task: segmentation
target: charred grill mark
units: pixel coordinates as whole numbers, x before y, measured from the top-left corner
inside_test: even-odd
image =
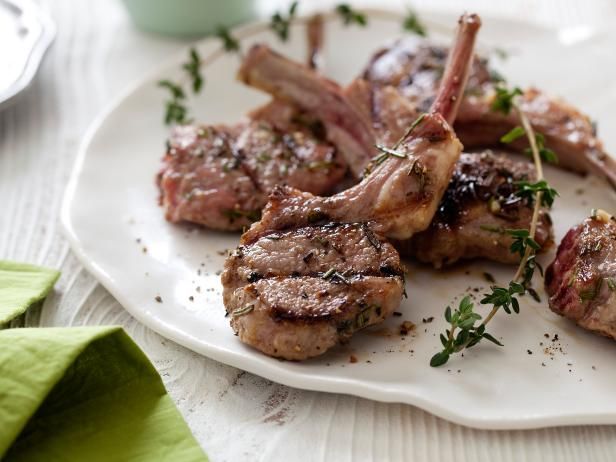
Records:
[[[471,204],[478,202],[488,203],[492,214],[513,222],[519,218],[519,207],[530,205],[515,194],[519,189],[515,182],[527,180],[535,176],[531,165],[511,161],[503,156],[497,156],[487,151],[480,154],[464,154],[457,165],[452,178],[437,212],[436,220],[446,224],[454,224]]]
[[[263,278],[263,275],[259,274],[261,273],[256,272],[252,271],[254,272],[251,272],[247,279],[248,282],[253,283]]]
[[[276,322],[296,322],[300,325],[333,322],[339,333],[351,333],[374,322],[383,316],[384,309],[373,302],[380,299],[382,291],[400,291],[404,284],[404,273],[396,252],[377,236],[367,223],[328,223],[320,226],[309,226],[263,236],[252,244],[242,246],[232,256],[244,255],[244,259],[236,263],[242,267],[242,273],[232,264],[233,256],[227,263],[227,271],[223,277],[223,285],[232,282],[234,292],[243,305],[267,306],[268,315]],[[260,260],[264,253],[270,253],[274,248],[281,250],[293,248],[298,255],[299,262],[293,259],[273,264]],[[365,264],[375,258],[379,260],[373,264]],[[318,260],[327,255],[327,262]],[[287,295],[281,297],[280,292]]]
[[[311,296],[305,290],[301,295],[302,299],[309,300],[313,297],[316,304],[324,303],[328,306],[328,310],[319,310],[311,312],[303,310],[290,309],[282,304],[277,303],[270,306],[271,317],[275,322],[291,321],[303,324],[311,324],[335,321],[338,334],[347,331],[351,333],[368,325],[372,317],[382,317],[383,311],[382,307],[375,303],[368,303],[361,295],[361,288],[350,285],[345,290],[350,292],[347,297],[342,298],[333,306],[325,301],[331,294],[327,291],[318,292]]]
[[[366,277],[371,277],[402,278],[404,274],[403,269],[385,265],[380,267],[378,271],[364,271],[360,270],[356,271],[347,271],[340,273],[333,271],[332,274],[326,274],[329,272],[309,271],[305,272],[295,271],[291,272],[288,276],[282,276],[278,274],[266,274],[262,275],[255,272],[251,273],[247,279],[248,283],[252,284],[261,280],[278,279],[286,277],[295,278],[304,277],[319,278],[333,284],[338,284],[342,283],[347,285],[351,282],[359,280]]]

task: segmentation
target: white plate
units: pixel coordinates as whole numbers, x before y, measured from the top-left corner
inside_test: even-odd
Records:
[[[224,315],[219,275],[225,257],[221,253],[236,246],[239,236],[167,224],[156,202],[157,195],[154,180],[168,130],[161,123],[164,94],[154,85],[158,79],[177,76],[184,53],[128,93],[94,124],[82,147],[63,205],[62,222],[73,249],[92,274],[140,321],[170,339],[214,359],[293,387],[350,394],[378,400],[413,404],[449,420],[474,427],[506,429],[575,424],[616,423],[616,401],[612,396],[616,377],[616,344],[583,331],[550,312],[545,303],[524,300],[521,315],[498,314],[488,329],[505,343],[504,348],[483,344],[452,360],[444,368],[429,368],[428,360],[439,347],[438,334],[446,327],[442,316],[445,306],[470,288],[485,289],[484,270],[493,274],[501,284],[510,279],[513,268],[479,262],[440,272],[412,265],[406,288],[410,297],[399,307],[404,317],[394,317],[382,326],[357,334],[349,344],[316,359],[297,364],[269,358],[241,344],[233,334]],[[613,102],[616,78],[615,58],[602,37],[571,31],[559,34],[513,22],[485,18],[479,41],[484,47],[497,45],[514,50],[513,56],[501,66],[514,83],[534,83],[553,92],[561,92],[600,121],[599,126],[615,125]],[[327,23],[326,74],[345,83],[358,73],[374,48],[399,34],[399,22],[371,15],[369,28],[343,28],[337,20]],[[233,122],[268,98],[233,81],[238,62],[236,56],[225,56],[207,67],[205,92],[193,105],[198,119],[207,122]],[[558,241],[569,227],[587,215],[591,207],[614,208],[615,196],[603,183],[548,168],[548,177],[561,194],[553,213]],[[303,60],[304,38],[300,26],[293,27],[291,42],[283,46],[266,31],[244,42],[266,41],[285,53]],[[457,18],[423,14],[431,30],[451,31]],[[416,330],[405,338],[392,334],[404,319],[416,323]],[[207,40],[199,45],[203,57],[212,51],[218,44]],[[605,133],[608,148],[616,150],[616,133]],[[435,321],[423,324],[422,319],[433,316]],[[350,364],[351,353],[359,360]]]
[[[49,16],[36,4],[29,0],[0,0],[0,61],[2,65],[2,72],[0,72],[0,108],[5,107],[14,102],[17,96],[30,85],[47,49],[55,36],[55,25]]]

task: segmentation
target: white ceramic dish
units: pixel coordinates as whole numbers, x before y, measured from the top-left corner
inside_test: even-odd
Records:
[[[14,102],[17,96],[30,85],[40,65],[46,51],[55,37],[55,25],[52,20],[37,4],[27,0],[0,0],[0,59],[2,63],[2,72],[0,72],[0,108],[6,107]]]
[[[285,362],[269,358],[241,344],[232,332],[224,315],[218,272],[222,269],[225,249],[235,248],[239,236],[167,224],[157,203],[154,180],[168,130],[161,123],[163,94],[154,86],[157,79],[177,75],[182,54],[127,93],[94,123],[82,147],[65,197],[62,220],[67,237],[80,260],[135,317],[159,333],[199,353],[281,383],[301,388],[358,395],[370,399],[413,404],[449,420],[470,426],[497,429],[528,428],[555,425],[616,423],[616,402],[614,398],[616,344],[583,331],[548,311],[547,304],[524,300],[521,315],[498,314],[489,329],[506,344],[503,349],[489,344],[478,346],[439,369],[429,368],[428,360],[439,347],[438,334],[445,328],[442,314],[445,306],[471,288],[483,289],[487,284],[482,275],[487,270],[499,281],[508,282],[513,268],[478,262],[439,272],[412,265],[406,288],[409,294],[400,309],[404,316],[391,318],[385,325],[357,334],[348,346],[341,347],[319,358],[301,363]],[[616,60],[599,34],[547,31],[515,23],[486,18],[479,38],[482,46],[499,46],[512,50],[512,56],[500,66],[513,83],[534,84],[567,97],[599,120],[599,128],[616,123],[616,114],[605,95],[616,92]],[[400,35],[398,22],[371,14],[369,28],[344,28],[335,20],[328,22],[325,58],[328,75],[345,83],[359,72],[371,52],[385,41]],[[266,97],[233,81],[238,62],[236,56],[223,56],[205,70],[207,82],[204,93],[193,105],[197,119],[207,122],[234,122],[247,110],[267,101]],[[553,212],[557,240],[595,206],[614,210],[615,196],[603,183],[548,168],[549,180],[562,193]],[[281,45],[266,31],[245,41],[266,41],[288,55],[303,59],[304,39],[300,25],[293,27],[290,43]],[[431,31],[452,31],[456,18],[427,14],[422,15]],[[418,327],[404,339],[394,332],[403,320],[413,321]],[[608,148],[616,153],[616,133],[604,133]],[[206,40],[198,46],[205,57],[217,44]],[[567,66],[574,54],[576,67]],[[351,353],[359,360],[350,364]],[[431,323],[421,321],[433,316]]]

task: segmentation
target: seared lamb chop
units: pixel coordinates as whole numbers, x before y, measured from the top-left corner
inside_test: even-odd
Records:
[[[477,16],[464,15],[460,21],[460,30],[447,67],[441,90],[430,112],[419,118],[396,144],[371,166],[372,171],[360,184],[329,198],[319,197],[287,187],[275,187],[261,220],[242,236],[241,245],[226,261],[222,279],[224,289],[223,296],[228,314],[232,315],[231,326],[242,341],[272,356],[298,360],[321,354],[334,345],[349,338],[356,330],[383,320],[398,306],[403,290],[403,280],[398,254],[383,238],[387,236],[406,238],[428,226],[447,185],[462,147],[447,121],[453,120],[465,83],[475,38],[480,22]]]
[[[287,184],[317,194],[328,194],[334,192],[345,175],[346,166],[337,149],[323,139],[322,131],[317,121],[280,102],[274,101],[258,111],[249,122],[234,127],[185,125],[174,127],[158,178],[158,183],[161,193],[160,203],[164,206],[166,218],[172,222],[189,221],[220,230],[239,230],[257,220],[267,201],[267,195],[276,184]]]
[[[603,211],[599,211],[579,225],[572,228],[566,235],[559,246],[555,260],[546,270],[545,284],[551,310],[572,320],[585,329],[616,339],[616,218]]]
[[[591,173],[606,179],[616,188],[616,161],[604,152],[601,142],[597,139],[595,129],[590,119],[575,108],[560,100],[550,98],[540,91],[532,88],[525,91],[521,98],[521,106],[536,131],[545,135],[546,145],[557,153],[561,167],[583,173]],[[425,110],[432,102],[443,72],[447,49],[422,40],[407,38],[396,42],[391,46],[376,52],[362,76],[376,86],[396,86],[419,108]],[[465,148],[497,146],[502,135],[519,124],[515,114],[506,115],[490,110],[498,80],[489,69],[487,60],[475,57],[466,93],[454,127]],[[512,146],[521,149],[528,147],[522,138]]]
[[[366,224],[331,224],[319,226],[308,226],[284,232],[268,234],[249,244],[241,245],[228,259],[222,276],[224,303],[231,318],[231,325],[242,341],[259,349],[266,354],[287,359],[299,360],[321,354],[339,342],[348,339],[356,329],[382,321],[398,307],[404,288],[403,270],[397,253],[391,245],[375,235]]]
[[[518,263],[520,256],[509,251],[514,238],[504,232],[505,229],[528,229],[532,219],[533,205],[516,194],[521,187],[516,182],[525,181],[535,182],[536,178],[534,166],[528,162],[512,160],[503,154],[497,155],[487,150],[479,153],[463,153],[457,163],[450,183],[429,228],[408,240],[393,243],[402,254],[412,256],[421,261],[430,263],[439,268],[461,259],[484,258],[505,263]],[[538,244],[543,248],[551,241],[552,235],[551,221],[547,212],[543,209],[540,213],[535,238]]]
[[[363,119],[344,96],[342,88],[335,82],[325,78],[312,69],[286,58],[275,52],[265,45],[257,44],[251,48],[245,57],[238,73],[238,79],[249,85],[271,94],[277,100],[289,102],[315,117],[324,124],[327,138],[338,147],[356,177],[360,178],[364,167],[374,155],[374,136],[369,121]]]
[[[259,219],[261,212],[267,201],[267,195],[276,184],[285,184],[320,195],[330,194],[341,189],[347,167],[337,148],[326,141],[324,128],[318,119],[279,100],[274,100],[249,114],[249,120],[233,126],[178,126],[172,130],[161,170],[157,178],[160,194],[160,203],[164,207],[167,220],[174,222],[188,221],[214,229],[233,231],[240,230]],[[315,14],[308,26],[308,61],[312,68],[316,66],[323,38],[322,18]]]

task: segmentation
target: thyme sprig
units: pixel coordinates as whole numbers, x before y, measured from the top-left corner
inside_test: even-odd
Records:
[[[270,29],[276,34],[281,41],[286,42],[289,37],[290,27],[296,15],[297,10],[299,3],[298,1],[294,1],[290,6],[287,14],[279,12],[274,13],[271,18],[269,25]]]
[[[158,82],[158,86],[165,89],[169,92],[169,97],[165,103],[165,113],[164,120],[166,124],[184,124],[190,122],[188,115],[188,110],[186,104],[186,93],[183,87],[182,83],[174,82],[170,80],[162,80]],[[188,61],[182,64],[182,68],[185,72],[186,77],[190,80],[191,87],[194,94],[198,94],[201,90],[203,86],[204,79],[200,69],[201,63],[201,59],[197,50],[193,47],[189,51]]]
[[[405,31],[411,32],[422,37],[427,37],[427,29],[420,20],[417,14],[413,9],[409,9],[403,21],[403,25],[402,26]]]
[[[286,12],[277,11],[270,18],[269,23],[259,24],[245,28],[233,36],[227,27],[219,26],[213,34],[221,40],[221,47],[202,60],[195,47],[190,49],[188,60],[180,66],[184,72],[182,78],[176,81],[165,79],[157,83],[168,92],[168,97],[165,103],[165,111],[164,118],[165,124],[186,124],[192,120],[189,116],[187,84],[192,88],[192,93],[196,95],[201,92],[205,82],[202,69],[225,53],[236,53],[241,56],[241,40],[262,31],[269,29],[283,42],[289,41],[290,33],[290,26],[295,23],[307,23],[306,19],[297,17],[299,1],[294,1]],[[366,14],[355,9],[349,3],[340,3],[334,8],[334,12],[341,18],[345,25],[355,24],[363,27],[368,24],[368,18]],[[414,12],[409,11],[403,22],[403,28],[421,35],[425,35],[426,30]],[[384,16],[392,19],[392,13]]]
[[[199,93],[203,85],[203,77],[200,70],[200,65],[201,59],[196,49],[193,46],[189,51],[189,61],[183,64],[182,67],[187,74],[190,79],[192,89],[195,94]]]
[[[525,181],[519,181],[515,183],[518,189],[514,194],[528,201],[529,205],[533,205],[537,193],[542,192],[541,196],[542,206],[548,207],[552,207],[555,199],[559,195],[557,191],[549,186],[545,180],[542,180],[532,183]]]
[[[500,227],[481,227],[488,231],[509,235],[513,239],[509,250],[521,257],[516,273],[507,286],[492,285],[489,292],[484,294],[479,304],[492,306],[488,315],[478,324],[482,317],[474,311],[474,305],[467,296],[462,300],[458,309],[452,314],[449,306],[445,312],[445,319],[451,326],[440,336],[443,349],[431,358],[430,365],[436,367],[445,364],[453,354],[478,344],[483,338],[501,346],[500,342],[485,331],[487,325],[500,309],[508,314],[520,312],[519,297],[527,293],[537,300],[537,293],[530,287],[535,270],[543,274],[543,270],[536,260],[536,252],[540,247],[535,238],[541,206],[551,206],[559,193],[548,185],[543,175],[542,159],[549,162],[556,160],[555,154],[544,146],[544,138],[541,134],[535,133],[527,117],[522,110],[518,101],[522,91],[518,88],[509,89],[500,85],[496,90],[495,98],[491,106],[492,110],[506,114],[514,110],[521,124],[503,136],[501,142],[510,143],[523,136],[527,137],[538,178],[535,183],[519,182],[517,195],[527,200],[529,206],[533,206],[533,212],[529,229],[504,229]]]
[[[228,52],[240,52],[241,49],[239,40],[233,36],[227,28],[219,25],[215,32],[215,36],[219,38],[222,42],[224,50]]]
[[[169,99],[165,102],[165,114],[164,119],[166,124],[177,123],[181,124],[187,122],[187,109],[184,103],[186,96],[181,86],[169,80],[162,80],[158,82],[158,86],[166,89],[169,91],[170,95]]]
[[[365,14],[358,11],[354,9],[347,3],[341,3],[343,4],[338,4],[335,8],[336,13],[342,18],[344,25],[350,25],[355,24],[361,27],[364,27],[368,24],[367,19]]]
[[[431,367],[437,367],[447,363],[451,355],[473,346],[485,339],[498,345],[503,346],[499,341],[485,330],[485,323],[475,324],[483,317],[474,311],[474,305],[471,300],[470,296],[465,296],[459,304],[459,308],[452,312],[451,308],[448,306],[445,312],[445,318],[451,327],[446,330],[444,334],[440,334],[440,339],[443,349],[431,358],[430,363]]]

